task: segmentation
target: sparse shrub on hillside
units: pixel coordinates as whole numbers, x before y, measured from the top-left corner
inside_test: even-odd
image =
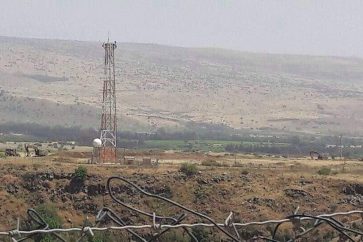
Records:
[[[216,161],[212,159],[207,159],[209,160],[203,160],[201,163],[201,165],[206,166],[221,166],[221,164]]]
[[[79,167],[75,169],[72,179],[70,181],[69,185],[66,186],[65,189],[67,192],[72,193],[76,193],[80,192],[83,188],[84,187],[87,176],[87,171],[86,167],[82,166],[79,166]]]
[[[320,175],[330,175],[332,173],[331,169],[327,167],[324,167],[320,169],[319,168],[318,173]]]
[[[201,203],[206,202],[209,196],[208,189],[204,187],[196,187],[194,191],[194,203]]]
[[[363,230],[363,224],[358,222],[353,222],[352,227],[357,230]]]
[[[60,227],[62,223],[62,219],[61,218],[58,214],[57,212],[57,208],[52,204],[46,203],[47,204],[42,204],[38,205],[35,209],[44,219],[46,221],[50,228],[58,228]]]
[[[56,228],[60,228],[63,222],[62,221],[61,217],[60,217],[57,212],[57,208],[52,204],[47,204],[42,204],[38,205],[35,209],[49,226],[50,229]],[[39,234],[34,237],[34,241],[37,242],[50,242],[55,241],[55,237],[50,234]]]
[[[202,227],[193,227],[192,230],[192,232],[198,240],[199,241],[216,241],[214,240],[213,240],[213,236],[211,234],[210,230],[207,229]]]
[[[74,178],[82,182],[84,182],[86,180],[87,174],[87,168],[83,166],[79,166],[76,170],[75,168],[74,177]]]
[[[196,164],[187,163],[183,163],[180,168],[180,172],[181,172],[187,175],[188,176],[192,176],[196,174],[197,174],[198,170]]]
[[[319,230],[315,230],[314,235],[314,236],[317,240],[318,241],[331,241],[335,238],[337,237],[337,236],[334,231],[326,231],[325,233],[321,233],[323,232]]]

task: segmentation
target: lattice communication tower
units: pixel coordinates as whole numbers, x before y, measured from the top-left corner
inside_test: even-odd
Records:
[[[103,88],[102,111],[101,120],[100,135],[100,139],[102,144],[99,150],[99,161],[103,163],[108,162],[116,163],[117,159],[117,144],[116,140],[117,136],[117,127],[116,104],[116,95],[115,72],[115,63],[114,52],[117,47],[116,42],[112,43],[108,41],[102,45],[105,51],[104,62],[104,73]]]

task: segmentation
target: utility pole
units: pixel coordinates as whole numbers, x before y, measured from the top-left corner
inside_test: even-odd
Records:
[[[342,139],[342,135],[339,136],[340,144],[340,160],[344,159],[343,158],[342,154],[343,150]]]

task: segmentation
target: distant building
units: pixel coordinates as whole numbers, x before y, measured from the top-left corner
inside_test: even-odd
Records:
[[[152,165],[152,161],[150,157],[144,157],[142,160],[142,165],[144,165],[148,166]]]
[[[124,156],[124,163],[128,165],[131,165],[135,164],[135,157],[133,156]]]

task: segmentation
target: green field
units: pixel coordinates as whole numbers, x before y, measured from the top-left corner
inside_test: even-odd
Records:
[[[225,152],[225,147],[230,144],[237,145],[254,145],[258,144],[263,145],[267,145],[267,142],[248,142],[220,140],[191,140],[187,141],[179,140],[145,140],[142,148],[155,149],[170,150],[197,151],[195,150],[202,151],[221,152]],[[272,145],[279,146],[286,146],[289,144],[281,143],[276,143]]]
[[[146,148],[154,148],[166,150],[187,150],[185,151],[192,150],[210,151],[215,152],[223,152],[225,151],[224,147],[229,144],[239,144],[242,142],[238,141],[229,141],[207,140],[198,141],[168,140],[147,140],[144,144],[145,149]]]

